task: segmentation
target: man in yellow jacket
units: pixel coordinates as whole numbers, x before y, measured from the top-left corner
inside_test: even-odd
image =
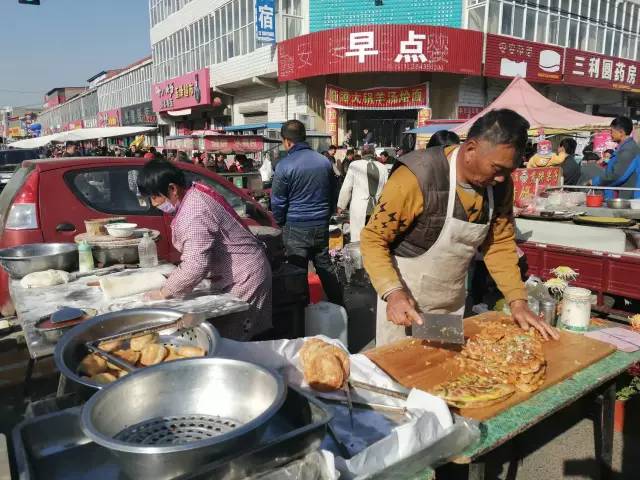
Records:
[[[467,140],[460,146],[438,147],[411,152],[398,160],[403,164],[390,177],[369,222],[361,233],[361,249],[365,267],[379,296],[376,332],[376,341],[379,346],[409,335],[412,323],[422,324],[422,314],[463,314],[466,293],[465,282],[469,265],[477,252],[483,253],[487,268],[509,304],[515,321],[524,328],[533,326],[545,337],[558,338],[557,331],[542,321],[528,308],[526,291],[520,275],[512,214],[513,190],[510,174],[522,156],[527,139],[528,122],[512,110],[494,110],[479,119],[470,129]]]

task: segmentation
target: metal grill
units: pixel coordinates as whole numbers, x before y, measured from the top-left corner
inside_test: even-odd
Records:
[[[215,416],[203,415],[183,415],[185,416],[158,417],[130,426],[116,435],[114,439],[125,442],[146,445],[157,445],[184,444],[221,435],[230,431],[242,424],[234,420]]]

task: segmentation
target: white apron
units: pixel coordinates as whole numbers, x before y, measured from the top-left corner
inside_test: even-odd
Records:
[[[477,224],[457,219],[453,216],[456,198],[458,148],[452,154],[450,161],[450,182],[446,218],[440,234],[434,244],[425,252],[417,257],[408,258],[393,256],[402,281],[408,289],[417,303],[419,312],[439,314],[456,314],[463,315],[464,311],[466,292],[465,283],[469,265],[477,250],[483,243],[489,232],[494,210],[493,189],[490,185],[487,189],[489,205],[489,215],[487,224]],[[386,302],[378,298],[376,326],[376,347],[404,338],[408,333],[406,327],[396,325],[387,319]]]

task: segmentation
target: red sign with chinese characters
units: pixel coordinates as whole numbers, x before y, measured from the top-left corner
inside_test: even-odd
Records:
[[[98,112],[97,117],[97,124],[99,128],[106,127],[113,127],[122,125],[121,118],[121,109],[113,109],[108,111]]]
[[[542,168],[522,168],[514,170],[511,175],[512,180],[514,184],[514,202],[518,207],[521,201],[532,198],[534,195],[536,180],[538,184],[538,193],[543,192],[547,186],[559,186],[563,170],[559,167],[544,167]]]
[[[84,123],[83,120],[76,120],[66,124],[63,129],[63,130],[67,131],[71,130],[80,129],[84,127]]]
[[[512,78],[519,76],[533,82],[552,83],[562,82],[564,48],[560,47],[492,34],[487,34],[484,75],[489,77]]]
[[[325,106],[330,107],[344,109],[371,110],[416,109],[428,108],[428,83],[406,87],[385,87],[362,90],[351,90],[331,85],[327,85],[325,91]]]
[[[320,31],[286,40],[278,44],[278,77],[280,81],[285,81],[330,74],[364,72],[408,72],[417,71],[457,73],[471,75],[481,75],[483,39],[482,32],[425,25],[366,25]]]
[[[640,62],[572,49],[566,49],[566,60],[564,72],[565,83],[575,85],[640,92],[640,82],[637,77],[640,72]]]
[[[264,146],[264,138],[260,136],[247,136],[243,135],[233,136],[228,136],[222,135],[219,137],[205,137],[202,142],[203,149],[209,152],[232,153],[249,153],[258,152],[262,150]]]
[[[481,106],[458,106],[457,113],[457,119],[468,119],[472,118],[479,113],[485,108]]]
[[[211,103],[211,94],[209,70],[206,66],[205,68],[159,83],[152,85],[152,100],[153,110],[156,112],[185,109],[200,105],[207,105]]]

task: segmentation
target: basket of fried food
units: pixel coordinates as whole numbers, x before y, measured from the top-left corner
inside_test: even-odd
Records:
[[[311,338],[306,340],[299,353],[301,366],[305,380],[312,389],[323,392],[330,392],[343,388],[348,381],[350,373],[350,367],[349,354],[341,348],[337,346],[317,338]]]
[[[509,319],[487,322],[476,336],[468,340],[461,354],[457,359],[463,371],[460,375],[433,388],[431,393],[444,399],[449,405],[460,408],[483,408],[504,401],[518,391],[530,393],[540,388],[544,383],[547,365],[543,351],[543,340],[539,333],[532,329],[525,331],[520,328]]]

